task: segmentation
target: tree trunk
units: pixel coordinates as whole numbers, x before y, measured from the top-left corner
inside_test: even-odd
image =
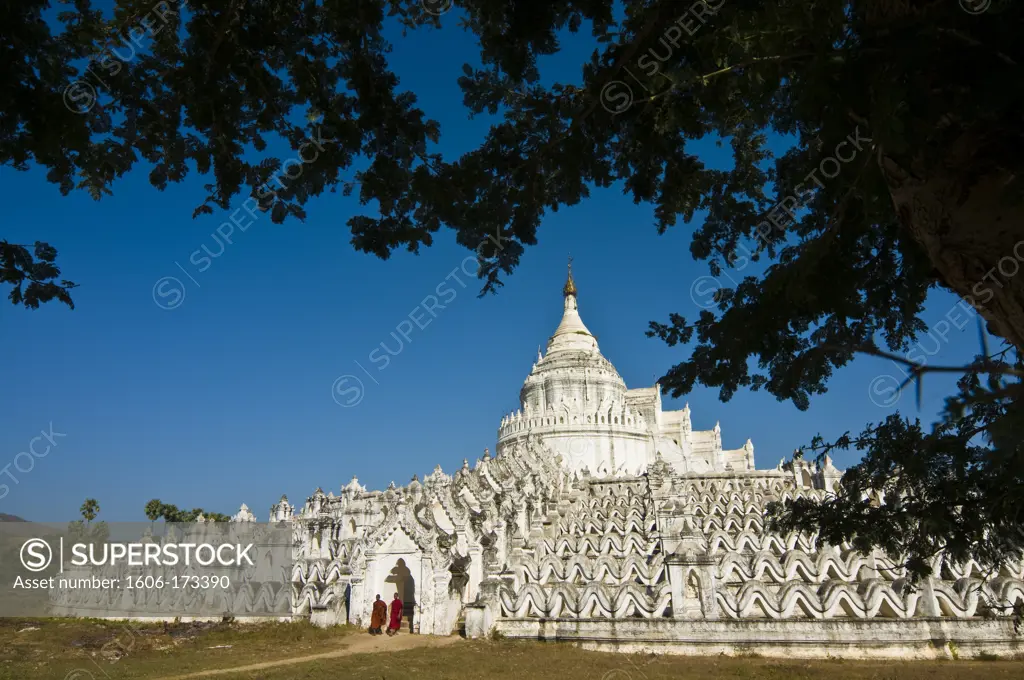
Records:
[[[1014,138],[993,134],[991,130],[985,133],[966,133],[959,136],[937,160],[933,158],[927,164],[920,155],[907,168],[880,150],[878,161],[901,223],[925,250],[943,284],[973,306],[986,321],[990,332],[1006,340],[1018,349],[1024,349],[1024,206],[1018,201],[1009,202],[1005,189],[1014,176],[999,160],[1020,146]]]

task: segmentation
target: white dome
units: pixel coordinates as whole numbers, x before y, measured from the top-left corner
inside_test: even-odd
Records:
[[[659,460],[681,474],[753,469],[753,446],[749,445],[737,450],[723,450],[719,426],[709,431],[693,431],[688,405],[680,411],[664,411],[661,406],[659,385],[629,390],[614,367],[601,353],[596,339],[580,318],[570,261],[569,277],[563,290],[564,304],[562,319],[547,344],[547,353],[538,357],[520,392],[520,408],[502,418],[498,431],[498,456],[521,445],[543,447],[571,474],[593,475],[600,478],[639,475]]]
[[[564,405],[583,409],[588,404],[595,406],[603,402],[622,399],[627,389],[623,380],[614,367],[600,352],[596,338],[586,327],[579,315],[575,284],[570,271],[564,290],[564,308],[562,320],[548,342],[546,355],[538,358],[521,391],[520,398],[522,409],[534,412],[541,412]]]
[[[525,437],[536,436],[554,453],[562,456],[563,462],[570,470],[585,471],[602,476],[621,473],[638,474],[645,468],[654,439],[643,416],[628,404],[626,385],[614,367],[600,352],[597,341],[579,316],[575,285],[570,268],[568,280],[563,290],[564,304],[562,319],[547,345],[547,354],[538,357],[520,392],[521,410],[504,420],[499,430],[499,451]]]

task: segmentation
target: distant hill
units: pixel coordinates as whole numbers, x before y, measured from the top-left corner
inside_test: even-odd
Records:
[[[0,513],[0,522],[26,522],[27,520],[17,516],[9,514],[4,513]]]

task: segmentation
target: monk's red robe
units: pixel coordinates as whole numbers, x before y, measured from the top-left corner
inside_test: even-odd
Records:
[[[403,604],[401,600],[396,598],[391,602],[389,630],[399,630],[401,626],[401,622],[403,611]]]

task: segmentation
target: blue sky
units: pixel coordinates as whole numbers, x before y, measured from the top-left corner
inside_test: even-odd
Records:
[[[335,493],[355,475],[371,488],[404,483],[441,465],[450,473],[494,444],[501,415],[517,407],[518,393],[536,355],[560,320],[566,255],[573,253],[582,317],[630,388],[650,385],[689,350],[644,337],[648,321],[699,312],[690,291],[708,268],[688,255],[693,224],[657,236],[650,205],[635,206],[619,187],[598,191],[582,204],[548,216],[522,264],[497,296],[476,297],[480,285],[460,269],[470,254],[443,231],[435,246],[415,255],[399,251],[387,262],[353,251],[345,221],[362,210],[357,200],[327,193],[307,206],[308,220],[277,225],[262,215],[201,271],[189,256],[205,245],[214,254],[221,249],[211,235],[231,211],[190,219],[208,178],[195,175],[161,193],[147,183],[147,168],[140,166],[99,203],[80,193],[63,198],[38,168],[24,173],[0,167],[7,203],[2,238],[19,243],[43,240],[57,246],[64,275],[82,285],[74,292],[76,311],[54,303],[32,311],[0,303],[0,350],[5,358],[5,396],[0,412],[1,511],[40,521],[72,520],[85,497],[98,498],[106,520],[140,520],[149,499],[233,514],[244,501],[265,521],[270,506],[285,492],[298,505],[319,486]],[[728,403],[719,403],[716,390],[699,389],[682,400],[665,399],[666,409],[691,404],[695,428],[710,429],[720,420],[726,449],[753,439],[757,467],[771,467],[819,432],[829,438],[900,411],[932,423],[955,379],[930,375],[919,412],[910,390],[892,406],[875,405],[886,399],[900,370],[887,360],[861,358],[835,376],[829,390],[804,413],[764,392],[742,391]],[[405,88],[416,92],[426,113],[442,123],[442,152],[452,157],[470,148],[488,128],[485,119],[468,120],[456,82],[464,62],[477,63],[472,41],[453,28],[396,37],[392,60]],[[937,331],[921,339],[921,351],[933,365],[966,362],[978,349],[976,326],[951,295],[935,294],[924,317]],[[392,334],[412,312],[421,320],[387,368],[379,372],[369,356],[383,342],[396,349]],[[346,409],[335,401],[331,387],[345,374],[359,377],[364,387],[359,403]],[[154,300],[154,285],[165,276],[178,278],[185,295],[176,309],[162,309]],[[446,279],[452,293],[434,317],[413,310]],[[578,79],[578,60],[557,57],[544,62],[552,78]],[[52,426],[54,445],[45,457],[18,456]],[[729,160],[711,144],[699,146],[709,165]],[[836,460],[841,468],[856,461],[851,453]],[[571,42],[577,57],[584,40]]]

